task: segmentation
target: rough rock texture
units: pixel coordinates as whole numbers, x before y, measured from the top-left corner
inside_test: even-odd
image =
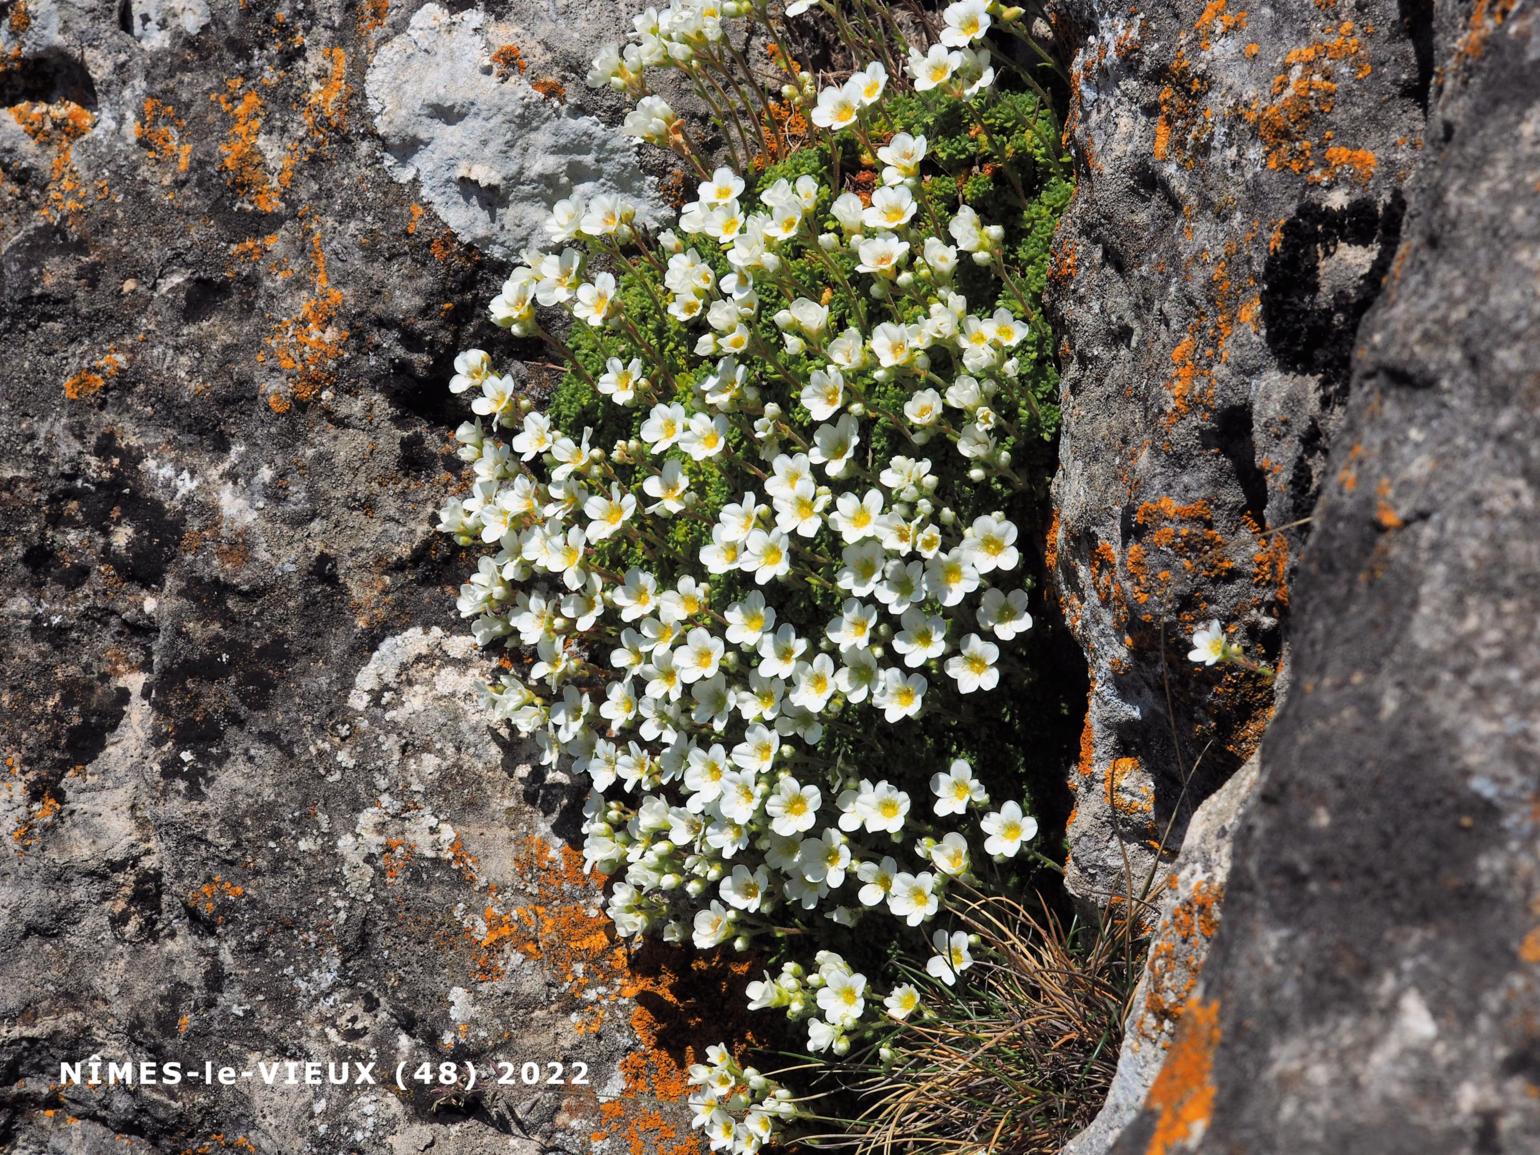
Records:
[[[1072,1150],[1137,1155],[1183,1152],[1528,1152],[1540,1147],[1540,821],[1539,766],[1540,457],[1532,437],[1540,407],[1540,31],[1532,4],[1286,3],[1243,14],[1222,2],[1140,12],[1100,5],[1077,10],[1094,37],[1080,59],[1077,127],[1086,176],[1064,235],[1062,315],[1072,356],[1062,476],[1059,577],[1095,677],[1072,844],[1081,894],[1096,898],[1118,887],[1125,851],[1140,865],[1155,835],[1179,847],[1186,813],[1255,743],[1269,703],[1255,674],[1217,674],[1185,663],[1186,631],[1211,615],[1231,624],[1254,652],[1273,658],[1287,606],[1287,695],[1260,751],[1257,785],[1238,825],[1227,892],[1198,982],[1155,1048],[1133,1021],[1108,1109]],[[1142,998],[1160,977],[1173,923],[1161,917]],[[1206,809],[1197,811],[1179,865],[1209,838]],[[1266,541],[1288,540],[1290,554],[1267,558]]]
[[[641,221],[655,224],[665,211],[637,162],[634,143],[594,116],[576,111],[564,92],[528,74],[538,64],[521,51],[518,62],[503,66],[512,74],[499,77],[497,66],[467,68],[466,60],[489,59],[497,44],[532,42],[520,26],[489,22],[476,8],[455,14],[431,2],[414,14],[408,29],[385,44],[375,55],[368,72],[367,91],[389,170],[398,181],[418,180],[424,200],[462,237],[500,258],[514,258],[529,245],[543,243],[548,206],[566,195],[621,194],[640,206]]]
[[[1359,334],[1350,394],[1296,588],[1293,692],[1263,744],[1258,795],[1239,831],[1223,924],[1179,1037],[1139,1119],[1115,1148],[1118,1153],[1190,1151],[1519,1153],[1540,1150],[1540,596],[1540,457],[1535,436],[1540,388],[1540,21],[1533,6],[1506,4],[1440,15],[1433,55],[1443,80],[1434,95],[1425,166],[1407,190],[1408,220],[1386,293]]]
[[[1193,813],[1177,860],[1151,880],[1146,899],[1152,907],[1148,957],[1124,1024],[1125,1035],[1114,1079],[1098,1117],[1065,1147],[1062,1155],[1100,1155],[1138,1113],[1169,1049],[1182,1012],[1203,971],[1217,927],[1231,865],[1233,839],[1237,824],[1252,799],[1257,773],[1255,756]]]
[[[1340,416],[1355,331],[1394,255],[1404,208],[1399,190],[1420,154],[1431,66],[1424,50],[1426,5],[1387,0],[1302,0],[1266,5],[1191,1],[1167,5],[1085,2],[1065,5],[1060,31],[1086,38],[1075,63],[1069,132],[1080,165],[1078,194],[1062,228],[1055,284],[1065,363],[1065,417],[1054,542],[1065,613],[1088,658],[1092,683],[1070,834],[1073,891],[1100,902],[1147,873],[1158,846],[1175,849],[1190,811],[1251,754],[1271,713],[1273,689],[1254,674],[1198,668],[1185,660],[1193,627],[1216,618],[1257,657],[1278,660],[1289,603],[1289,572],[1323,476],[1324,455]]]
[[[0,641],[0,1150],[23,1152],[213,1151],[314,1152],[666,1149],[688,1120],[637,1095],[677,1093],[686,1037],[659,1039],[652,1013],[672,997],[667,958],[628,961],[611,947],[582,874],[555,845],[574,795],[488,731],[476,697],[481,671],[452,614],[463,559],[429,527],[457,478],[449,437],[461,416],[444,389],[455,351],[494,339],[480,312],[502,272],[444,225],[426,191],[444,172],[393,181],[363,92],[371,58],[411,26],[416,4],[14,1],[0,9]],[[493,1088],[473,1097],[367,1087],[57,1088],[58,1063],[92,1056],[250,1063],[263,1058],[586,1061],[589,1088]],[[587,100],[577,67],[598,38],[617,35],[630,8],[607,0],[504,3],[484,28],[528,30],[519,53],[488,51],[460,61],[489,101],[503,84],[517,108],[548,78],[554,118],[614,113]],[[517,133],[482,159],[517,172]],[[597,1093],[627,1092],[629,1106],[598,1108]]]

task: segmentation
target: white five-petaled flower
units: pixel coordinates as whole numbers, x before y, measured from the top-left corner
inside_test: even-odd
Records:
[[[973,965],[968,934],[962,931],[949,932],[938,930],[932,934],[932,944],[938,952],[927,961],[927,973],[949,986],[954,985],[960,973]]]
[[[986,854],[1013,857],[1020,851],[1022,843],[1034,838],[1038,830],[1038,824],[1033,817],[1024,815],[1021,806],[1016,801],[1007,801],[999,810],[986,814],[980,824],[987,836],[984,847]]]
[[[1192,636],[1192,649],[1188,655],[1190,661],[1210,666],[1226,659],[1232,653],[1232,647],[1225,638],[1223,630],[1218,620],[1212,620],[1196,630]]]

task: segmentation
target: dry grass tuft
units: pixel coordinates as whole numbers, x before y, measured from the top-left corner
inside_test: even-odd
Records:
[[[1035,909],[1009,897],[975,895],[954,910],[960,928],[978,936],[974,965],[953,989],[918,976],[931,1012],[906,1024],[889,1040],[890,1058],[861,1088],[862,1114],[838,1132],[810,1139],[813,1146],[872,1155],[1051,1155],[1091,1120],[1102,1105],[1114,1073],[1123,1026],[1143,954],[1136,927],[1124,919],[1095,926],[1076,920],[1066,923],[1040,904]]]

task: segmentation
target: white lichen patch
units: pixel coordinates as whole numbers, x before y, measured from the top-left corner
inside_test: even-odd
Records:
[[[637,162],[634,144],[597,119],[539,93],[521,77],[499,78],[492,63],[486,15],[475,9],[455,14],[432,2],[418,11],[405,31],[381,47],[368,72],[366,87],[372,115],[385,147],[385,168],[400,183],[418,179],[423,199],[460,239],[502,258],[512,257],[540,237],[551,201],[570,195],[622,194],[642,204],[642,217],[656,220],[664,211]]]

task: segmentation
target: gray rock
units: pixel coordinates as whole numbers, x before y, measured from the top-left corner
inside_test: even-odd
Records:
[[[1175,862],[1140,887],[1151,931],[1148,954],[1125,1021],[1118,1065],[1104,1105],[1094,1121],[1064,1147],[1063,1155],[1103,1155],[1138,1113],[1172,1043],[1181,1015],[1198,983],[1221,918],[1235,830],[1252,798],[1258,770],[1255,756],[1194,812]]]
[[[1273,687],[1252,673],[1194,666],[1186,657],[1193,628],[1217,618],[1255,657],[1284,664],[1290,580],[1346,393],[1355,332],[1394,256],[1403,209],[1398,190],[1419,156],[1430,65],[1422,52],[1422,6],[1387,0],[1335,3],[1129,5],[1080,0],[1060,6],[1059,29],[1086,38],[1074,64],[1070,133],[1080,161],[1078,194],[1061,229],[1053,291],[1065,362],[1062,458],[1055,482],[1057,584],[1065,614],[1088,659],[1092,684],[1070,833],[1070,888],[1087,901],[1104,902],[1178,845],[1190,812],[1252,754],[1274,707]]]
[[[1293,692],[1264,741],[1257,797],[1239,831],[1222,925],[1179,1039],[1141,1114],[1114,1151],[1437,1153],[1540,1151],[1540,831],[1536,771],[1540,759],[1540,454],[1534,434],[1540,407],[1540,195],[1540,23],[1532,6],[1496,5],[1467,15],[1441,10],[1429,54],[1437,72],[1423,165],[1407,187],[1408,223],[1385,293],[1359,333],[1350,392],[1296,586]]]
[[[621,963],[604,936],[595,890],[557,849],[580,793],[488,727],[477,687],[488,667],[463,638],[452,604],[466,561],[430,524],[459,479],[451,433],[463,415],[445,388],[455,352],[500,340],[482,310],[503,274],[385,173],[364,90],[371,57],[412,22],[415,4],[313,5],[282,17],[272,5],[213,4],[201,30],[185,23],[191,4],[112,6],[29,0],[0,17],[0,412],[0,1128],[0,1149],[22,1153],[233,1150],[273,1153],[595,1150],[668,1142],[689,1120],[667,1103],[649,1131],[638,1091],[685,1060],[683,1034],[661,1039],[646,1007],[671,996],[665,953]],[[95,1089],[60,1086],[59,1064],[92,1056],[251,1065],[258,1060],[512,1060],[516,1082],[461,1097],[424,1088],[238,1085]],[[576,38],[538,5],[515,6],[532,66],[580,89],[566,61]],[[589,1087],[525,1088],[516,1067],[526,1061],[587,1062]],[[591,32],[606,34],[623,13],[589,6]],[[632,1104],[599,1115],[598,1093]]]
[[[532,86],[528,60],[501,77],[491,57],[490,22],[479,8],[453,13],[431,2],[416,12],[407,29],[380,48],[369,69],[367,83],[370,107],[385,149],[386,170],[398,181],[417,181],[423,198],[462,239],[506,260],[532,245],[543,245],[550,204],[566,196],[623,195],[639,204],[639,220],[654,225],[669,215],[637,162],[635,143],[595,117],[577,110],[582,81],[541,92]],[[497,43],[519,43],[507,25],[494,34]],[[602,31],[617,20],[599,20]]]

